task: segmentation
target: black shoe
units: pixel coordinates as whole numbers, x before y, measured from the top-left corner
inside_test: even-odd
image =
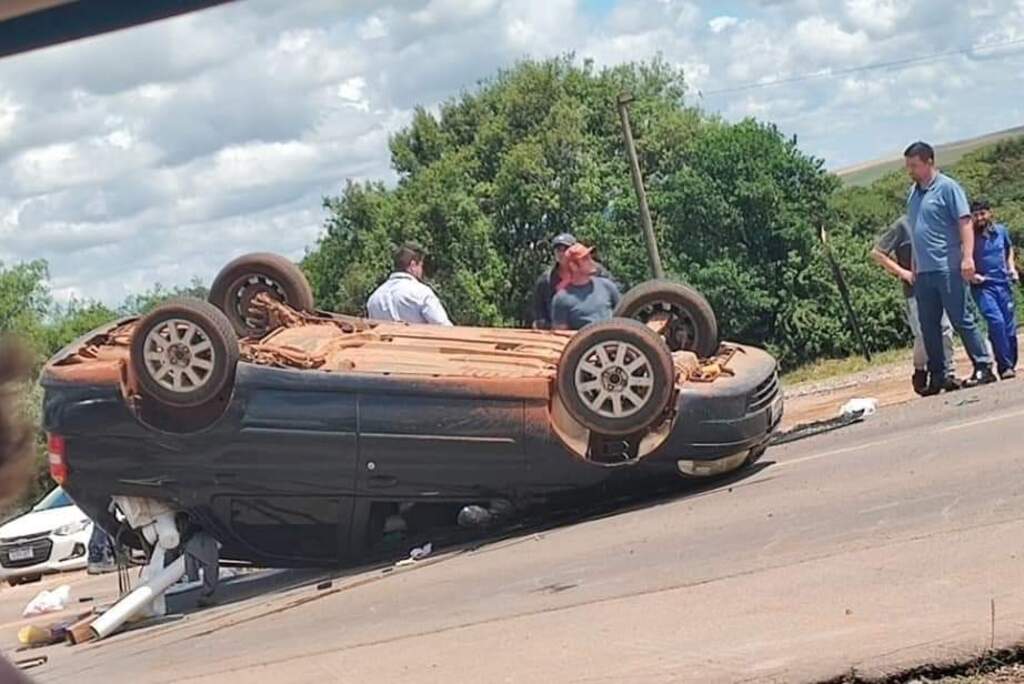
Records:
[[[1014,369],[1010,368],[1003,370],[1000,374],[1000,378],[1003,380],[1011,380],[1016,377],[1016,373]]]
[[[944,381],[940,378],[932,376],[929,381],[919,393],[920,396],[925,397],[935,396],[942,392],[944,387]]]
[[[970,377],[963,382],[963,387],[970,388],[993,383],[997,381],[997,377],[990,366],[978,366]]]
[[[916,369],[912,376],[912,386],[915,393],[922,396],[928,385],[928,373],[926,370]]]
[[[959,390],[964,387],[964,383],[955,377],[955,375],[950,374],[945,377],[943,381],[943,390],[947,392],[951,392]]]

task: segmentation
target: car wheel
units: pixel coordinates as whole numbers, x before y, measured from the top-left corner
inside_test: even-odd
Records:
[[[557,381],[559,395],[566,409],[581,424],[596,433],[615,436],[636,433],[648,427],[666,412],[675,390],[675,372],[672,357],[663,340],[644,324],[628,319],[613,319],[585,327],[571,339],[564,349],[558,366]]]
[[[20,577],[11,577],[6,580],[9,586],[14,587],[19,586],[24,580]]]
[[[239,355],[238,339],[230,322],[224,314],[209,303],[196,299],[183,298],[167,301],[136,323],[132,338],[130,359],[141,393],[163,405],[174,408],[188,408],[201,406],[231,391]]]
[[[236,258],[224,267],[214,280],[209,293],[208,301],[225,313],[240,337],[262,336],[270,332],[266,321],[250,312],[252,300],[258,295],[264,293],[296,310],[314,311],[314,298],[311,286],[302,270],[290,260],[275,254],[265,253],[253,253]]]
[[[633,319],[647,324],[659,317],[665,317],[666,321],[662,334],[670,351],[691,351],[701,358],[711,357],[717,352],[719,343],[717,321],[712,307],[700,293],[687,286],[667,280],[652,280],[638,285],[624,295],[615,311],[615,316]]]

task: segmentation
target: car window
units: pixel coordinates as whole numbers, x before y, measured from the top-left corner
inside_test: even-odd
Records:
[[[62,488],[58,487],[50,492],[33,507],[32,511],[42,511],[74,505],[74,503],[68,495]]]

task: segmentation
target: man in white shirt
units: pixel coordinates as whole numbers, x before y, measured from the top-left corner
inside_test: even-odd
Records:
[[[394,261],[395,270],[385,282],[373,292],[367,302],[368,318],[376,320],[422,324],[453,325],[435,292],[423,282],[425,251],[415,243],[406,243],[397,250]]]

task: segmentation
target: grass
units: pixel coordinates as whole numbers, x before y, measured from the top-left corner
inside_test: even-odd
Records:
[[[882,366],[904,362],[910,363],[911,351],[907,349],[896,349],[872,355],[872,362],[868,363],[863,356],[855,356],[838,359],[827,359],[815,361],[793,369],[783,374],[782,379],[783,384],[788,386],[809,381],[819,381],[853,374],[875,369]]]

